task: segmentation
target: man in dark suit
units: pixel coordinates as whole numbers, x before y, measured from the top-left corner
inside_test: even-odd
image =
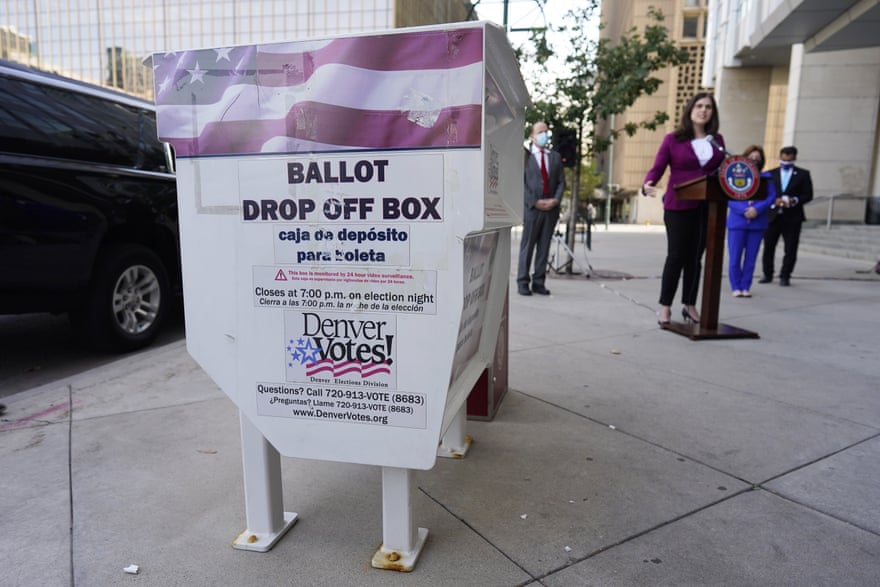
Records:
[[[802,224],[806,218],[802,207],[813,199],[813,188],[809,170],[794,165],[797,155],[797,147],[789,146],[781,149],[779,167],[772,169],[770,173],[779,195],[770,211],[771,220],[764,235],[762,265],[763,263],[763,277],[758,283],[769,283],[773,280],[775,251],[780,235],[784,242],[784,256],[779,276],[781,286],[789,286],[797,255],[797,251]]]
[[[551,292],[544,286],[550,245],[560,214],[559,207],[565,186],[563,162],[559,153],[548,149],[548,128],[545,122],[537,122],[532,127],[531,140],[524,167],[524,210],[523,227],[519,257],[517,278],[518,294],[523,295],[539,294],[548,296]],[[534,270],[530,280],[529,271],[534,254]]]

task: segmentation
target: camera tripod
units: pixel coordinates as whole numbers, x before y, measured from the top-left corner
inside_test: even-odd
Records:
[[[563,238],[563,233],[557,230],[553,234],[550,251],[548,257],[548,269],[558,274],[566,273],[573,274],[577,274],[583,272],[588,279],[591,276],[593,269],[585,252],[584,255],[588,270],[583,270],[577,264],[574,251],[568,246]],[[563,257],[567,254],[567,258]]]

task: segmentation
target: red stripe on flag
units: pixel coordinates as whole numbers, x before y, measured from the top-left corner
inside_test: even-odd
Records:
[[[370,149],[445,148],[456,147],[480,147],[481,141],[482,107],[477,104],[443,109],[436,114],[436,121],[429,126],[422,126],[411,120],[412,113],[354,109],[313,102],[295,104],[285,119],[246,121],[222,121],[208,123],[197,139],[170,139],[179,156],[261,153],[264,144],[273,137],[285,137],[334,146],[331,151],[344,151]]]

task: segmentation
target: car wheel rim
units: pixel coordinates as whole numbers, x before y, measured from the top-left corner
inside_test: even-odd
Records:
[[[114,287],[112,301],[114,317],[119,328],[126,333],[134,335],[143,333],[155,323],[159,311],[161,299],[161,290],[157,276],[149,267],[142,265],[136,265],[129,268],[121,274]]]

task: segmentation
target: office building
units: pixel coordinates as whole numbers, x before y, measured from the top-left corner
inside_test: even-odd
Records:
[[[865,222],[867,204],[880,193],[880,154],[878,150],[878,130],[880,123],[880,38],[876,33],[880,24],[880,0],[750,0],[709,0],[710,15],[704,84],[713,87],[723,116],[722,127],[730,150],[739,150],[751,143],[763,143],[772,166],[782,145],[797,145],[799,164],[811,170],[816,200],[805,209],[809,220],[822,221],[829,215],[839,222]]]
[[[654,95],[641,97],[624,113],[600,125],[599,132],[607,132],[608,124],[619,130],[630,122],[636,123],[651,119],[656,111],[665,111],[670,117],[666,125],[655,131],[640,130],[633,137],[621,136],[610,150],[597,157],[599,169],[605,173],[607,181],[603,189],[611,192],[609,199],[600,201],[600,206],[610,202],[609,219],[613,222],[663,224],[662,203],[658,200],[639,197],[639,191],[644,177],[651,165],[664,135],[672,130],[680,117],[682,109],[691,96],[702,89],[702,73],[705,51],[705,34],[707,27],[707,0],[617,0],[602,3],[603,22],[607,25],[602,32],[603,37],[613,40],[627,34],[633,26],[642,32],[645,26],[653,23],[648,17],[650,7],[658,8],[665,17],[664,24],[679,47],[686,49],[691,57],[687,64],[654,73],[663,82]],[[605,211],[600,209],[599,218],[605,218]]]
[[[689,65],[670,69],[659,76],[665,81],[656,95],[640,98],[613,126],[647,119],[655,110],[664,110],[671,116],[665,128],[654,132],[641,131],[634,137],[621,137],[612,150],[599,158],[601,168],[609,174],[608,183],[619,190],[614,195],[613,218],[624,222],[662,223],[662,208],[659,201],[638,196],[638,191],[664,134],[673,129],[688,98],[701,89],[713,91],[719,106],[722,132],[729,150],[737,153],[753,142],[764,145],[771,168],[782,145],[797,145],[800,164],[812,170],[816,201],[806,209],[808,219],[860,222],[867,216],[866,207],[880,192],[880,154],[877,141],[880,122],[880,44],[875,29],[880,20],[880,0],[842,0],[835,2],[816,0],[623,0],[605,4],[604,13],[608,25],[603,34],[612,40],[633,26],[643,29],[649,4],[662,9],[672,37],[693,55]]]

